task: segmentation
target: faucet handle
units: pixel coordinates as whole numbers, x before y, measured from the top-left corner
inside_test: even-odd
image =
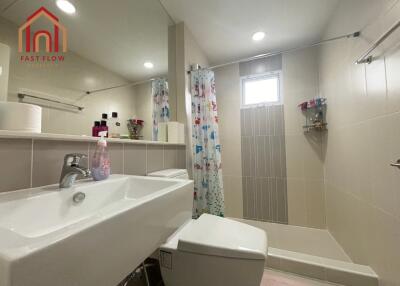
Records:
[[[66,154],[64,158],[64,165],[74,166],[78,166],[81,159],[83,159],[87,157],[87,155],[78,153],[72,153],[70,154]]]

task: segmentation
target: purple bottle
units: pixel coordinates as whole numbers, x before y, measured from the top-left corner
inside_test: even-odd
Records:
[[[96,121],[95,120],[94,125],[92,128],[92,136],[94,137],[98,137],[98,132],[101,131],[100,128],[100,121]]]

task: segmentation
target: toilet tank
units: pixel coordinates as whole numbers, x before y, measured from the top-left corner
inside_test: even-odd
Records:
[[[189,179],[187,170],[185,169],[164,169],[166,170],[162,170],[154,172],[149,173],[148,176],[155,177],[171,178],[178,179]]]

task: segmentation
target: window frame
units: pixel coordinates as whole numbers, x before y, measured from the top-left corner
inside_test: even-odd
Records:
[[[283,71],[280,70],[276,71],[265,73],[240,77],[240,81],[241,99],[240,101],[241,109],[257,107],[268,106],[282,105],[283,103],[283,94],[282,89],[283,91],[282,76],[282,72]],[[268,79],[271,78],[277,78],[278,82],[278,101],[274,102],[269,102],[267,101],[254,104],[245,104],[245,93],[244,88],[246,80],[247,81],[257,80]]]

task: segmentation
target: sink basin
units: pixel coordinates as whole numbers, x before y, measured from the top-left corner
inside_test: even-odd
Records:
[[[57,185],[35,188],[0,194],[0,286],[54,286],[88,286],[93,285],[115,286],[120,281],[153,252],[179,227],[191,217],[193,182],[186,180],[181,180],[121,175],[112,175],[108,180],[100,182],[85,180],[77,182],[73,188],[60,190]],[[79,192],[84,193],[86,197],[81,203],[74,203],[73,196]]]

